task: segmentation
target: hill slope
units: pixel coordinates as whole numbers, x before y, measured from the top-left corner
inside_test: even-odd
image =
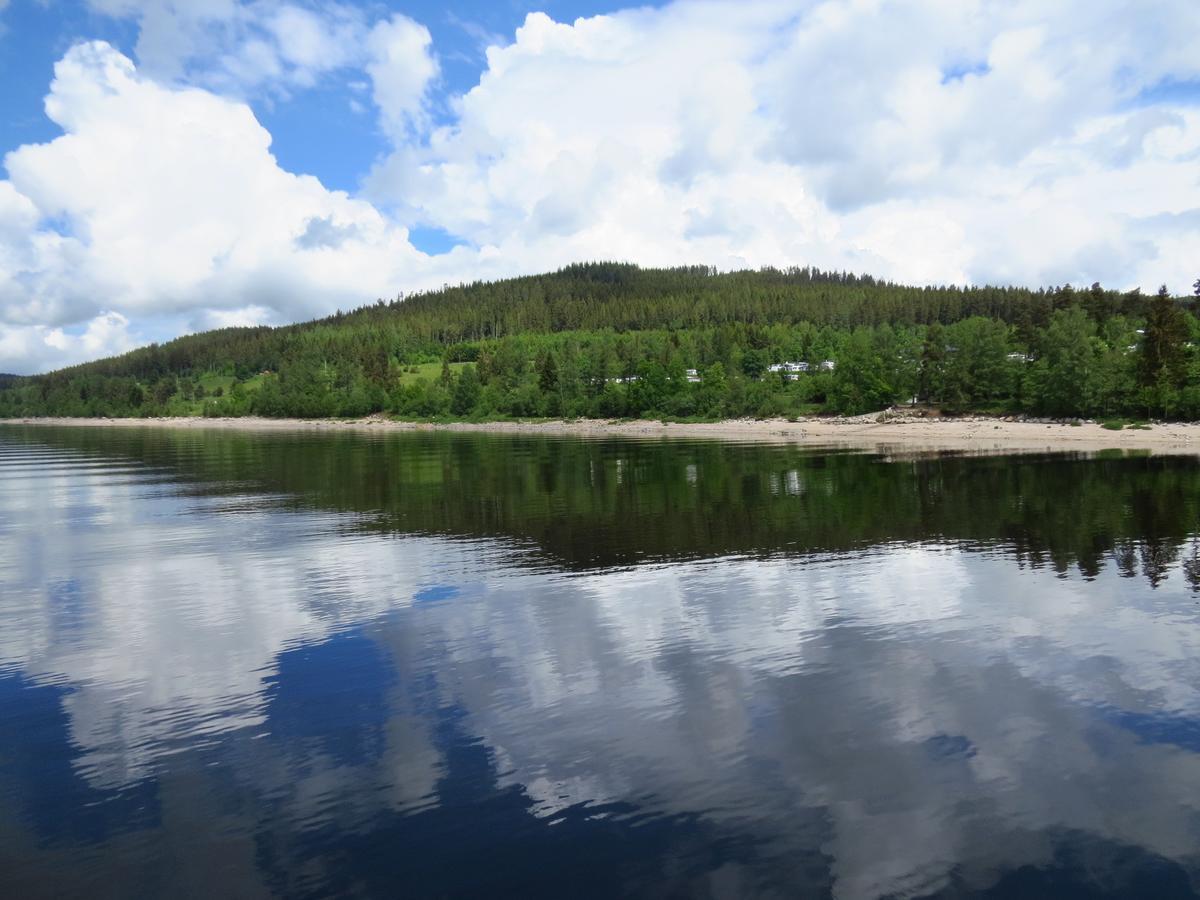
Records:
[[[385,411],[411,417],[610,416],[658,414],[676,416],[792,415],[822,409],[855,413],[916,395],[950,407],[1009,407],[1064,414],[1200,415],[1200,396],[1192,398],[1195,316],[1179,301],[1101,290],[993,288],[916,288],[805,268],[719,273],[705,267],[646,269],[626,264],[578,264],[550,274],[451,287],[292,326],[225,329],[194,335],[49,374],[0,383],[0,415],[201,415],[349,416]]]

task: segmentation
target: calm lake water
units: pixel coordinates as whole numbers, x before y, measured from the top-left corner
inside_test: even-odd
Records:
[[[780,446],[429,434],[271,434],[0,427],[0,894],[6,897],[508,896],[1179,897],[1200,891],[1200,594],[1200,460],[1132,456],[896,457]]]

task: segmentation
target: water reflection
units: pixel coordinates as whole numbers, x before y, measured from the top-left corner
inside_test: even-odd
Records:
[[[1195,888],[1200,797],[1200,627],[1187,577],[1200,470],[1188,459],[939,459],[898,461],[779,448],[404,436],[379,439],[29,430],[0,433],[0,868],[20,895],[272,895],[686,894],[720,896],[1191,896]]]

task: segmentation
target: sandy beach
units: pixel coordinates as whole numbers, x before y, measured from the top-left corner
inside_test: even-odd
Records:
[[[1200,423],[1162,423],[1139,429],[1109,430],[1092,421],[1079,424],[989,417],[921,418],[891,411],[848,418],[821,417],[798,420],[733,420],[710,423],[666,423],[658,421],[616,421],[594,420],[468,423],[425,423],[394,421],[381,416],[350,420],[327,419],[319,420],[244,418],[183,418],[129,419],[45,418],[0,420],[5,425],[136,428],[341,431],[449,431],[601,437],[714,439],[735,441],[782,442],[891,451],[947,450],[977,452],[1095,452],[1105,450],[1134,450],[1168,454],[1200,454]]]

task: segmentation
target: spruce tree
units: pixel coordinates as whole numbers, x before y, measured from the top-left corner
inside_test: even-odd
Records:
[[[1139,383],[1145,387],[1166,386],[1178,388],[1185,374],[1185,345],[1189,332],[1185,315],[1172,298],[1164,284],[1149,304],[1144,337],[1142,343],[1139,371]]]

